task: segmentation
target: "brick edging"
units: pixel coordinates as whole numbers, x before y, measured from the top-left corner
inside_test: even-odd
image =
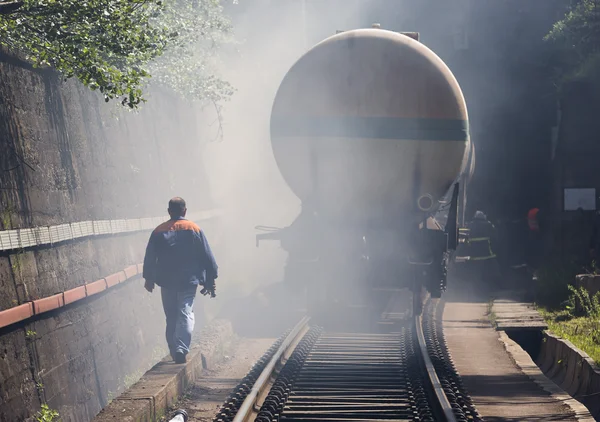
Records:
[[[129,266],[122,270],[90,283],[43,298],[27,302],[23,304],[4,310],[0,311],[0,329],[7,327],[26,320],[38,315],[52,311],[82,300],[105,291],[118,285],[133,279],[142,274],[142,264],[135,264]]]

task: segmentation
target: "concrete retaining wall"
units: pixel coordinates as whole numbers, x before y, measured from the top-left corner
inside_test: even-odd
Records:
[[[195,380],[199,378],[205,369],[214,369],[218,363],[222,361],[233,340],[234,335],[231,323],[224,320],[214,320],[199,333],[200,343],[194,346],[188,355],[188,360],[186,364],[175,364],[167,358],[160,362],[150,370],[134,385],[114,400],[95,418],[93,422],[133,421],[140,422],[153,422],[161,418]]]
[[[75,304],[44,314],[38,318],[0,330],[0,422],[22,420],[39,410],[40,402],[45,401],[53,408],[58,409],[64,421],[83,421],[91,419],[106,403],[110,394],[116,394],[124,380],[118,380],[120,374],[132,376],[138,371],[138,364],[147,367],[153,364],[153,349],[162,344],[162,333],[154,328],[163,324],[159,295],[147,295],[140,282],[136,280]],[[76,287],[119,271],[143,258],[145,235],[132,235],[119,238],[107,238],[62,245],[58,247],[0,258],[0,279],[6,281],[2,287],[2,309]]]
[[[600,370],[591,358],[568,341],[545,331],[540,350],[536,363],[544,373],[565,391],[585,405],[596,419],[600,418]]]
[[[164,92],[152,92],[140,113],[130,113],[90,92],[74,81],[64,82],[53,72],[32,69],[17,62],[4,60],[0,53],[0,230],[26,228],[92,220],[109,220],[165,215],[167,199],[178,194],[186,198],[190,212],[213,207],[202,161],[203,145],[207,140],[199,130],[198,110]],[[159,291],[148,295],[139,279],[76,303],[0,331],[0,422],[22,421],[32,417],[44,401],[59,412],[63,422],[91,420],[107,403],[167,353],[164,338],[164,320]],[[25,251],[13,250],[0,253],[0,311],[93,282],[142,261],[148,233],[133,233],[128,235],[83,239]],[[212,246],[216,246],[212,228],[203,225]]]

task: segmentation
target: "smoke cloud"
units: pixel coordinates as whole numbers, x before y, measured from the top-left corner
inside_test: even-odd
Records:
[[[510,126],[513,146],[521,141],[515,127],[506,124],[512,117],[507,111],[518,97],[534,98],[535,94],[525,79],[515,86],[516,61],[506,60],[516,41],[515,36],[507,33],[506,24],[514,32],[526,29],[528,34],[518,41],[531,53],[551,24],[551,20],[531,22],[525,16],[535,14],[535,4],[519,10],[519,17],[514,12],[517,2],[494,4],[471,1],[448,4],[430,1],[364,0],[292,1],[246,0],[226,7],[232,17],[238,45],[223,54],[222,77],[232,83],[238,91],[223,109],[223,140],[205,145],[205,168],[214,200],[225,210],[222,247],[218,255],[222,270],[223,288],[248,292],[258,286],[280,281],[287,254],[274,242],[264,242],[258,250],[255,245],[256,225],[285,227],[292,223],[300,211],[300,202],[288,187],[279,172],[270,146],[269,133],[270,112],[276,91],[287,70],[309,48],[337,31],[369,27],[374,23],[380,23],[382,28],[397,31],[416,31],[420,33],[420,40],[444,60],[456,76],[466,98],[469,111],[472,137],[479,159],[469,197],[467,219],[476,206],[490,215],[502,214],[495,188],[500,186],[505,205],[510,203],[521,182],[513,177],[503,180],[497,170],[502,167],[507,174],[514,174],[506,165],[515,166],[513,156],[504,145],[507,138],[506,128]],[[217,128],[213,124],[207,137],[212,138]],[[203,119],[210,121],[215,118],[205,111]],[[524,118],[520,118],[518,125],[531,124]]]

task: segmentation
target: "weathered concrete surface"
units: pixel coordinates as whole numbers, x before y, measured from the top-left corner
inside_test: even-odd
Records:
[[[27,341],[23,329],[0,336],[0,404],[1,412],[0,421],[6,422],[23,420],[30,415],[30,408],[39,408],[39,396],[33,374]]]
[[[485,420],[494,421],[571,421],[577,420],[570,408],[554,398],[535,383],[512,361],[499,339],[499,332],[495,331],[488,318],[489,297],[484,290],[472,285],[459,285],[450,282],[443,319],[444,333],[451,356],[464,384],[471,396],[478,411]]]
[[[520,301],[515,295],[508,292],[500,292],[496,294],[497,298],[493,300],[492,310],[494,318],[493,323],[498,331],[521,331],[526,330],[541,331],[548,328],[547,324],[536,308],[534,304]]]
[[[94,420],[95,422],[124,421],[153,421],[163,416],[169,407],[173,403],[200,377],[204,370],[213,369],[223,360],[226,354],[232,348],[233,332],[230,322],[222,321],[214,321],[202,331],[200,344],[193,348],[188,356],[187,364],[176,364],[168,357],[164,359],[147,372],[140,380],[106,407]]]
[[[53,74],[3,62],[0,54],[0,230],[89,220],[128,218],[164,215],[168,197],[179,195],[187,199],[190,210],[213,207],[202,163],[203,136],[199,131],[197,110],[166,93],[153,92],[140,113],[128,113],[114,104],[108,104],[73,81],[63,83]],[[164,319],[159,293],[147,294],[140,279],[32,322],[0,330],[0,422],[11,422],[32,416],[44,401],[60,412],[63,421],[87,421],[97,414],[104,405],[164,355]],[[79,286],[141,262],[148,234],[131,234],[117,237],[101,237],[0,256],[0,310]],[[218,251],[212,225],[203,225],[212,246]]]
[[[150,295],[143,289],[141,280],[134,280],[115,289],[27,323],[7,328],[0,332],[0,345],[6,339],[15,350],[11,353],[3,353],[0,362],[0,376],[2,387],[0,398],[0,420],[13,421],[15,415],[30,415],[38,409],[40,401],[47,401],[51,407],[59,410],[63,420],[89,420],[106,404],[109,396],[124,388],[125,378],[130,378],[155,362],[163,346],[163,332],[158,328],[164,325],[159,295]],[[132,235],[119,238],[105,238],[62,245],[57,247],[11,256],[13,263],[11,267],[13,290],[22,302],[50,295],[58,291],[69,289],[117,271],[142,259],[146,235]],[[21,395],[15,391],[17,387],[32,392]],[[137,246],[123,250],[124,243]],[[71,264],[76,276],[67,271]],[[20,406],[15,405],[14,400],[19,400]]]
[[[500,332],[500,339],[512,359],[519,368],[532,380],[543,389],[551,394],[555,399],[563,402],[571,408],[580,422],[592,422],[595,420],[585,406],[573,398],[544,375],[536,363],[534,363],[529,354],[524,350],[504,332]]]
[[[200,162],[202,140],[197,128],[198,110],[164,93],[154,93],[140,113],[129,113],[113,104],[105,104],[99,96],[90,93],[74,81],[63,83],[53,74],[33,72],[0,62],[0,166],[11,171],[0,172],[3,206],[1,228],[57,224],[67,221],[99,220],[164,214],[165,210],[164,197],[177,193],[190,199],[190,209],[203,207],[210,208],[210,198]]]

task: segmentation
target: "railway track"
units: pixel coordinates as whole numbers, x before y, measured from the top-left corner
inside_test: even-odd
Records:
[[[309,318],[305,317],[275,343],[234,391],[215,418],[214,422],[281,421],[307,422],[320,421],[475,421],[481,420],[464,389],[447,353],[436,313],[439,307],[438,301],[429,300],[425,306],[423,317],[415,317],[385,333],[328,332],[321,327],[312,325]]]

